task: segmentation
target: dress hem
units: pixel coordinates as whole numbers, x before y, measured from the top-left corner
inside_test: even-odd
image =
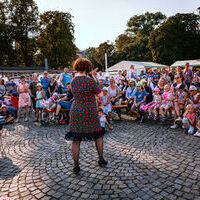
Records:
[[[94,141],[99,138],[103,137],[105,133],[105,129],[103,127],[100,131],[89,133],[84,133],[86,132],[80,133],[70,131],[66,133],[68,134],[65,135],[65,139],[68,141]]]

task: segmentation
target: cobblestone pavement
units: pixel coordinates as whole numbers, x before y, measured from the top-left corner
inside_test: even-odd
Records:
[[[71,199],[149,199],[179,199],[200,200],[200,139],[192,136],[183,134],[181,130],[170,130],[169,126],[147,123],[142,125],[130,120],[128,121],[116,121],[112,132],[107,133],[105,137],[105,156],[109,163],[106,168],[100,168],[97,164],[98,159],[95,147],[93,142],[83,142],[81,146],[81,155],[80,159],[81,173],[77,176],[72,173],[71,143],[63,141],[66,130],[66,126],[48,127],[41,127],[30,122],[6,126],[2,131],[2,136],[7,158],[4,159],[0,158],[0,197],[9,197],[12,199],[28,200],[41,199],[47,200],[52,199],[66,200]]]

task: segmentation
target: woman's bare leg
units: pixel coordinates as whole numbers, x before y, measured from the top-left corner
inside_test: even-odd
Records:
[[[22,107],[18,108],[17,121],[19,121],[21,115]]]
[[[29,118],[29,106],[27,106],[25,107],[26,111],[26,120],[30,119]]]

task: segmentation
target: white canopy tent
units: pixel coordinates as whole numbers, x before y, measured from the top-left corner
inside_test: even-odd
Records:
[[[120,70],[124,71],[125,70],[129,70],[131,65],[134,65],[135,69],[139,72],[146,69],[147,68],[166,68],[170,67],[162,64],[160,64],[151,62],[147,62],[131,61],[122,61],[108,68],[108,72],[116,72]]]
[[[200,67],[200,59],[195,59],[197,60],[189,60],[177,61],[172,65],[170,66],[173,67],[179,67],[177,66],[185,67],[183,66],[187,63],[189,63],[190,66],[195,67]]]

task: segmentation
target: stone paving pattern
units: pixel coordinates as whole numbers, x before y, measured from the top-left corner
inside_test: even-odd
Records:
[[[74,175],[72,172],[71,142],[67,142],[63,139],[66,132],[66,126],[57,126],[41,127],[30,122],[6,126],[2,131],[3,141],[7,158],[5,159],[0,158],[0,197],[9,197],[14,200],[29,200],[40,199],[44,200],[57,199],[61,200],[76,199],[125,199],[148,200],[153,199],[157,200],[162,199],[170,200],[177,199],[200,200],[200,138],[196,138],[192,136],[183,134],[183,130],[171,130],[168,125],[152,124],[148,123],[140,124],[130,120],[125,121],[116,121],[112,132],[108,132],[104,138],[105,144],[105,158],[110,162],[106,168],[100,168],[97,163],[98,158],[94,143],[92,142],[82,142],[80,161],[81,171],[80,175]]]

